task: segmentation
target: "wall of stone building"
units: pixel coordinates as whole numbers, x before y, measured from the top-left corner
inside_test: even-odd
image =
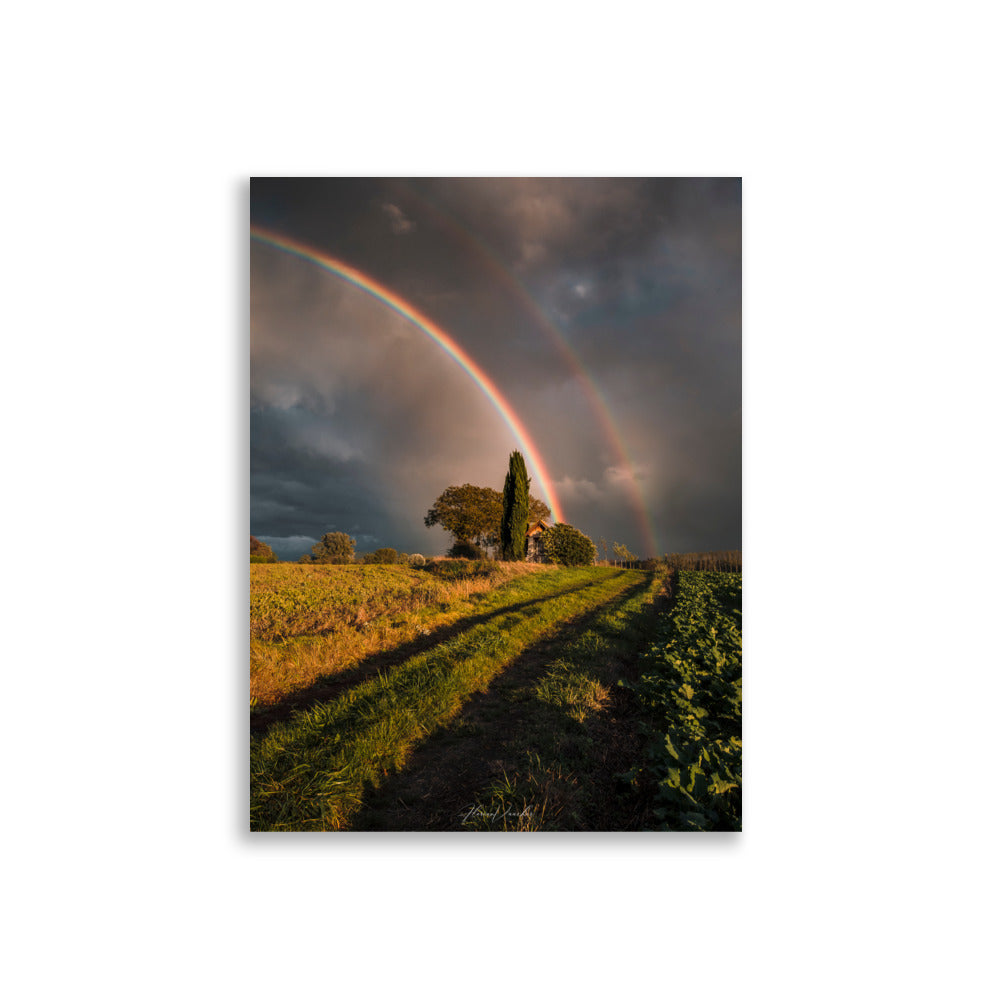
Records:
[[[539,534],[529,535],[526,541],[526,551],[525,556],[527,561],[534,562],[544,562],[543,533],[537,533]]]

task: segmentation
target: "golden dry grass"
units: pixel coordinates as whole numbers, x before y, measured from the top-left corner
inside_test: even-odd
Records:
[[[528,574],[552,572],[554,567],[520,563],[493,563],[479,574],[450,579],[428,570],[399,566],[251,564],[250,704],[264,708],[322,679],[345,673],[369,657],[427,639],[482,608],[477,598]]]

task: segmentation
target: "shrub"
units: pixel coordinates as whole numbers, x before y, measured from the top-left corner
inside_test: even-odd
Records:
[[[467,540],[459,540],[447,551],[447,556],[454,558],[480,560],[486,558],[486,553],[482,548]]]
[[[567,566],[583,566],[593,564],[596,556],[596,548],[592,540],[577,529],[567,524],[557,523],[545,532],[543,544],[546,558],[552,562]]]
[[[421,554],[418,553],[410,555],[409,559],[410,565],[417,567],[424,566],[426,562],[425,557]]]
[[[363,556],[363,563],[368,564],[396,564],[398,560],[396,549],[385,547],[387,548],[381,548],[372,553],[368,553]]]

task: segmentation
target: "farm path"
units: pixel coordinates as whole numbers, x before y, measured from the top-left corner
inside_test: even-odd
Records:
[[[639,761],[642,749],[637,723],[637,709],[629,692],[616,684],[621,679],[635,680],[638,676],[638,658],[658,616],[672,601],[669,583],[623,626],[608,655],[589,666],[588,675],[607,689],[599,709],[580,722],[555,717],[550,706],[539,703],[535,686],[570,643],[580,638],[597,620],[628,604],[650,583],[644,579],[607,603],[564,625],[556,633],[532,646],[496,677],[485,692],[475,694],[451,724],[419,744],[404,768],[369,796],[350,828],[356,831],[465,831],[484,799],[484,790],[518,773],[524,776],[526,759],[532,761],[532,784],[545,798],[554,829],[625,830],[641,828],[646,813],[642,797],[614,778]]]

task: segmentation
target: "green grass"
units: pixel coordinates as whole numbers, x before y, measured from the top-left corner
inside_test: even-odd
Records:
[[[618,703],[618,730],[605,719],[618,681],[629,672],[638,652],[648,641],[657,621],[654,602],[667,582],[663,574],[633,574],[646,577],[644,585],[602,609],[582,632],[560,644],[556,655],[527,690],[509,692],[508,702],[520,703],[515,732],[507,742],[503,773],[477,791],[457,828],[481,831],[498,830],[518,832],[631,829],[641,824],[642,801],[622,773],[641,747],[633,728],[629,702]]]
[[[453,562],[421,568],[397,565],[367,565],[252,564],[250,568],[250,638],[268,641],[281,641],[295,636],[312,635],[338,629],[345,625],[362,626],[386,615],[413,610],[437,602],[451,602],[458,596],[488,589],[529,569],[525,566],[499,563],[476,564]]]
[[[295,714],[289,721],[275,725],[251,745],[251,828],[255,830],[336,830],[348,828],[367,795],[405,766],[415,746],[453,721],[471,696],[486,689],[497,675],[534,644],[577,617],[624,600],[620,613],[627,617],[625,594],[642,586],[647,592],[653,587],[653,574],[590,567],[525,574],[482,600],[480,609],[489,608],[490,617],[379,675],[362,682],[332,700]],[[553,670],[544,686],[530,695],[546,710],[564,715],[572,721],[597,709],[607,687],[598,677],[568,676],[564,665],[577,657],[583,668],[608,654],[607,635],[598,631],[584,635],[559,656],[564,666]],[[400,567],[366,567],[367,571]]]
[[[404,566],[304,565],[295,564],[253,565],[250,569],[251,598],[250,689],[251,705],[264,710],[323,679],[345,675],[370,658],[426,639],[517,599],[517,595],[534,593],[535,584],[518,582],[548,577],[555,568],[517,564],[441,561],[421,570]]]

